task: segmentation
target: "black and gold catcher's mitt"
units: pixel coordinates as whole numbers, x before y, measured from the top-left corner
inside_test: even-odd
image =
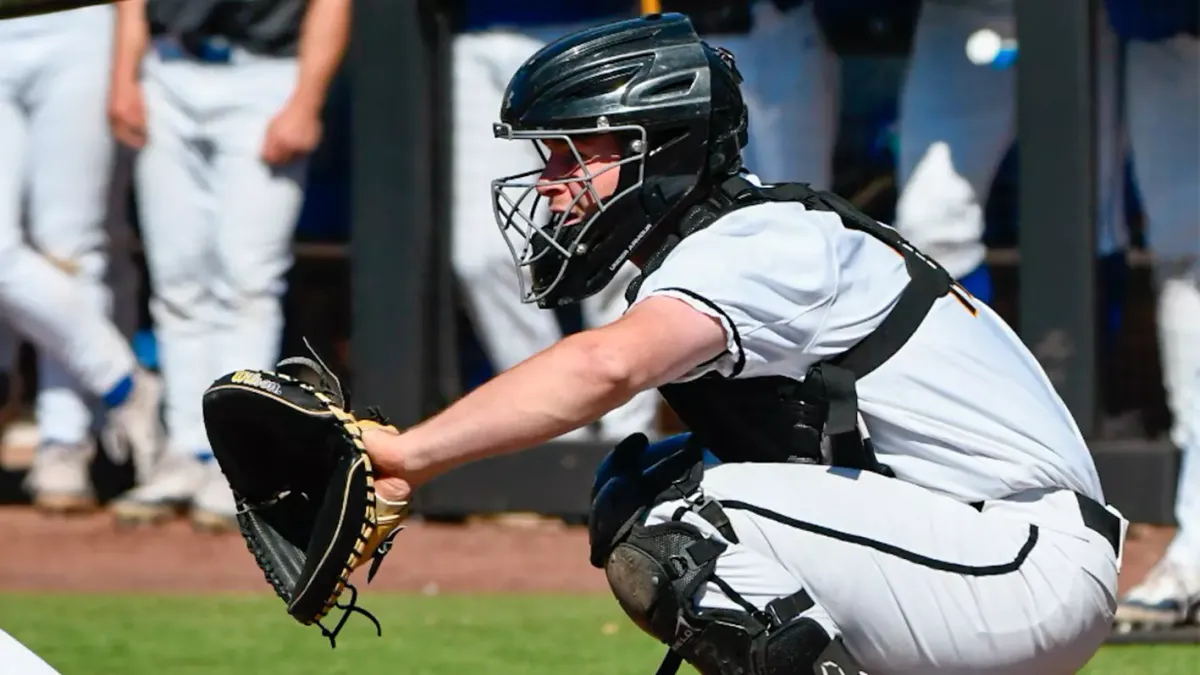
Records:
[[[355,570],[371,560],[367,578],[369,583],[410,511],[408,502],[389,502],[377,496],[374,487],[375,473],[362,441],[363,427],[390,425],[375,408],[361,419],[351,411],[339,381],[314,353],[314,359],[298,357],[279,362],[280,371],[238,370],[215,381],[203,394],[203,418],[215,457],[229,483],[237,503],[237,520],[250,552],[279,597],[286,602],[289,615],[304,625],[316,624],[335,647],[335,638],[352,611],[366,615],[381,634],[377,620],[356,605],[357,591],[348,581]],[[345,610],[334,628],[329,630],[320,622],[334,607]],[[344,605],[338,600],[347,588],[352,595]],[[301,370],[294,376],[281,371],[286,367]]]

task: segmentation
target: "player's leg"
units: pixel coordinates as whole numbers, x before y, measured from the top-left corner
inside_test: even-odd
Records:
[[[900,103],[898,177],[901,187],[896,216],[896,227],[919,248],[938,260],[983,301],[990,301],[991,283],[984,260],[985,205],[999,164],[1015,138],[1015,69],[970,63],[964,48],[973,32],[987,28],[1006,38],[1017,37],[1012,3],[1006,1],[980,5],[941,3],[923,3]],[[1122,146],[1117,115],[1115,37],[1102,16],[1097,18],[1098,80],[1097,142],[1098,250],[1103,256],[1124,244]]]
[[[214,302],[207,286],[214,228],[209,215],[212,200],[204,177],[208,167],[198,128],[190,112],[201,83],[196,81],[193,64],[163,60],[153,52],[144,61],[142,82],[147,128],[147,141],[136,157],[133,174],[150,287],[149,307],[156,331],[164,390],[164,416],[169,437],[162,459],[137,487],[114,500],[111,507],[123,523],[157,522],[190,503],[203,478],[203,468],[193,454],[207,446],[199,397],[211,379],[213,353],[206,339]]]
[[[840,80],[840,62],[828,46],[815,16],[812,1],[782,12],[770,1],[760,0],[752,5],[752,27],[748,35],[712,36],[713,44],[731,49],[745,79],[742,88],[751,120],[746,155],[747,165],[766,182],[803,181],[823,190],[832,188],[832,154],[836,138]]]
[[[82,299],[91,312],[111,317],[111,298],[105,279],[108,258],[105,225],[115,149],[104,115],[113,30],[112,8],[103,7],[87,11],[91,15],[44,36],[52,48],[46,52],[30,92],[29,133],[30,138],[28,235],[33,247],[76,279]],[[91,434],[92,400],[59,359],[42,351],[39,355],[39,389],[37,399],[37,418],[42,441],[28,480],[35,504],[53,511],[85,510],[95,505],[88,470],[96,446]]]
[[[285,292],[285,276],[293,262],[292,239],[302,205],[309,161],[302,157],[283,167],[270,167],[260,157],[270,120],[285,106],[298,78],[298,61],[286,58],[247,58],[228,73],[213,72],[222,79],[226,109],[233,111],[209,129],[216,146],[212,161],[212,183],[216,204],[216,268],[211,285],[217,301],[209,347],[215,357],[210,380],[240,368],[272,369],[279,359],[283,328],[282,298]],[[231,523],[234,510],[231,491],[215,462],[211,462],[209,478],[196,498],[192,515],[196,525],[216,527]]]
[[[507,32],[469,32],[455,36],[452,80],[453,156],[452,195],[453,202],[451,256],[455,275],[460,281],[465,309],[496,372],[507,369],[561,339],[561,330],[553,313],[519,301],[518,278],[509,249],[497,231],[490,191],[491,180],[500,175],[510,175],[540,167],[540,159],[532,144],[507,142],[495,139],[491,131],[509,77],[545,42],[530,36]]]
[[[0,663],[4,664],[5,672],[23,675],[59,675],[59,672],[52,667],[28,648],[4,631],[0,629]]]
[[[988,28],[1007,38],[1016,34],[1011,7],[991,2],[988,7],[963,4],[924,3],[919,14],[909,67],[901,93],[898,127],[899,147],[897,171],[900,188],[895,227],[916,246],[939,261],[956,278],[963,279],[980,269],[984,261],[984,205],[1000,161],[1013,140],[1015,70],[973,65],[967,58],[963,46],[975,30]],[[986,301],[990,283],[980,283],[971,288]]]
[[[1118,571],[1117,554],[1102,536],[1083,525],[1079,502],[1072,492],[1058,492],[1019,502],[989,502],[983,511],[898,480],[813,465],[737,463],[706,469],[698,493],[683,480],[675,485],[689,498],[666,497],[632,532],[631,540],[646,551],[656,547],[666,573],[658,577],[696,583],[694,597],[702,614],[684,617],[697,643],[729,636],[706,636],[703,610],[724,610],[727,624],[746,622],[746,604],[771,613],[768,603],[781,597],[779,631],[807,619],[821,627],[827,638],[839,637],[865,673],[1067,673],[1077,671],[1104,641],[1111,625]],[[799,653],[824,648],[810,625],[798,644],[768,642],[765,648]],[[646,583],[625,564],[608,570],[610,581]],[[667,627],[670,640],[681,623],[656,616],[647,623]],[[720,510],[704,509],[704,497],[718,501]],[[794,660],[787,672],[810,672]],[[639,561],[626,548],[622,564]],[[761,623],[769,617],[750,615]]]
[[[28,338],[40,352],[50,354],[62,362],[87,392],[102,399],[107,409],[114,450],[151,455],[159,449],[162,431],[157,417],[157,393],[152,380],[138,368],[128,343],[102,312],[97,312],[89,305],[77,279],[25,244],[20,231],[21,213],[20,198],[24,182],[24,169],[32,151],[24,109],[32,106],[30,101],[15,99],[15,92],[0,98],[0,142],[6,161],[0,163],[0,312],[17,332]],[[31,93],[31,89],[23,88],[22,94]]]
[[[1161,562],[1123,600],[1117,617],[1122,626],[1141,624],[1173,624],[1192,619],[1200,603],[1200,235],[1200,207],[1195,190],[1200,181],[1200,67],[1200,39],[1183,36],[1159,43],[1132,41],[1128,45],[1126,80],[1130,137],[1135,175],[1147,218],[1147,240],[1156,262],[1155,276],[1158,282],[1158,327],[1165,388],[1174,423],[1170,437],[1184,453],[1177,491],[1175,516],[1180,529]]]

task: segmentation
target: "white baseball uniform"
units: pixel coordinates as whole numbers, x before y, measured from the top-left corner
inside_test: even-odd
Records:
[[[22,675],[59,675],[58,671],[53,668],[41,658],[10,635],[4,631],[0,629],[0,663],[4,664],[5,672]]]
[[[937,301],[923,324],[896,355],[857,383],[861,420],[882,462],[894,469],[897,479],[816,465],[733,463],[707,469],[700,491],[723,502],[739,540],[720,555],[715,574],[757,607],[805,588],[816,603],[806,614],[843,641],[868,673],[1068,673],[1082,668],[1109,633],[1114,610],[1120,555],[1098,531],[1084,525],[1079,494],[1103,504],[1104,497],[1092,458],[1067,408],[1021,339],[985,304],[949,295]],[[879,325],[908,280],[904,259],[871,236],[845,228],[837,214],[808,211],[798,203],[768,203],[741,208],[683,240],[641,286],[635,303],[654,296],[671,296],[720,321],[727,335],[727,352],[681,379],[714,371],[726,377],[781,375],[801,381],[812,362],[843,352]],[[711,581],[696,596],[702,608],[738,606]],[[683,501],[669,501],[652,509],[650,524],[674,519]],[[689,512],[681,516],[710,536],[721,537],[706,521]]]
[[[135,177],[142,232],[152,289],[150,309],[154,321],[165,387],[165,413],[170,451],[190,454],[207,451],[209,445],[202,418],[201,393],[219,375],[241,368],[272,368],[278,359],[283,326],[281,303],[286,274],[292,263],[292,237],[303,200],[308,158],[301,158],[283,167],[270,167],[259,157],[268,125],[285,104],[296,84],[299,66],[296,57],[266,57],[233,48],[230,63],[206,63],[173,55],[165,47],[162,54],[151,48],[143,61],[142,82],[149,139],[136,158]]]
[[[544,25],[523,27],[499,27],[458,33],[453,40],[453,153],[452,264],[462,286],[466,308],[488,356],[497,372],[507,369],[560,340],[563,335],[554,313],[521,302],[511,254],[501,237],[497,237],[489,184],[495,176],[513,174],[539,167],[542,162],[532,144],[504,142],[493,137],[491,125],[501,105],[503,93],[513,73],[540,48],[555,38],[580,28],[576,25]],[[599,421],[598,437],[616,441],[638,431],[655,437],[658,393],[646,391]],[[623,289],[637,274],[636,268],[627,264],[605,290],[580,304],[585,325],[596,327],[619,318],[625,307]],[[574,441],[588,430],[563,437]]]
[[[6,56],[0,71],[0,148],[5,148],[0,166],[0,313],[11,326],[34,342],[41,354],[42,384],[37,410],[43,433],[54,440],[77,442],[84,438],[92,417],[78,390],[97,395],[107,394],[134,370],[134,357],[125,338],[108,319],[110,299],[104,280],[107,264],[105,221],[115,152],[105,116],[113,15],[112,6],[99,6],[0,22],[0,40]],[[29,242],[22,237],[22,217],[27,215]]]
[[[742,35],[705,35],[704,39],[733,53],[744,80],[741,88],[750,119],[749,140],[743,154],[747,165],[769,180],[806,182],[818,189],[830,189],[832,185],[832,158],[838,128],[840,61],[830,49],[815,17],[813,0],[786,11],[779,10],[770,0],[751,0],[752,25],[749,33]]]
[[[1129,41],[1126,56],[1126,81],[1128,120],[1134,174],[1146,217],[1148,249],[1154,254],[1159,297],[1157,310],[1161,359],[1168,404],[1173,415],[1172,441],[1184,451],[1175,515],[1181,530],[1168,551],[1168,557],[1191,568],[1200,569],[1200,197],[1196,191],[1200,185],[1200,40],[1188,34],[1157,42]]]
[[[896,228],[917,247],[940,262],[955,278],[962,278],[983,263],[986,251],[982,241],[986,200],[999,165],[1016,137],[1016,69],[972,64],[964,47],[972,33],[989,28],[1004,38],[1017,37],[1012,0],[924,0],[919,17],[908,71],[901,95],[898,126],[899,148],[897,175],[901,190],[896,209]],[[1096,21],[1098,87],[1097,128],[1097,249],[1102,256],[1124,246],[1122,137],[1117,106],[1117,41],[1102,12]]]

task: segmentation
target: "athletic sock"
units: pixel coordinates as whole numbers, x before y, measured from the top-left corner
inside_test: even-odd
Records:
[[[102,396],[103,400],[107,407],[112,408],[118,407],[127,401],[131,394],[133,389],[134,383],[132,373],[124,377],[111,389]]]

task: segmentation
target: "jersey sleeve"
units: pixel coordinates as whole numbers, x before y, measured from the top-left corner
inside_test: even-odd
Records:
[[[803,353],[820,331],[837,291],[838,269],[833,244],[820,229],[805,220],[823,216],[790,204],[767,204],[744,208],[725,216],[707,228],[684,239],[644,281],[630,307],[653,296],[673,297],[720,322],[726,334],[726,351],[685,375],[680,381],[691,380],[713,371],[730,378],[780,373],[778,366],[786,362],[793,368],[806,358]]]

